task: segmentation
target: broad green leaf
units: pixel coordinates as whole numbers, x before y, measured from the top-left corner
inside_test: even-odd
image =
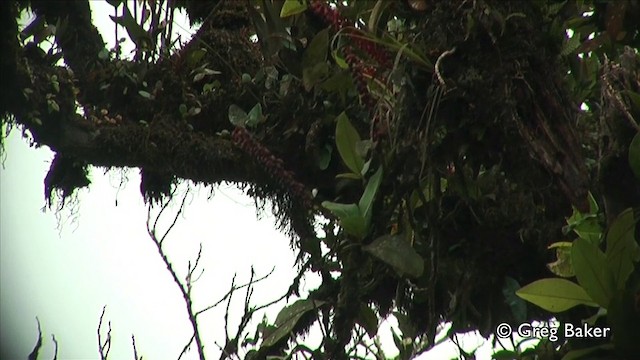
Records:
[[[349,234],[361,239],[365,237],[368,230],[364,218],[361,213],[359,207],[355,204],[344,204],[325,201],[321,205],[330,211],[339,218],[341,227]]]
[[[342,103],[345,104],[346,100],[346,96],[349,90],[351,90],[354,86],[350,76],[349,72],[345,70],[342,70],[335,73],[321,84],[320,87],[324,90],[338,94]]]
[[[640,179],[640,131],[634,137],[630,145],[629,150],[629,163],[630,167],[637,179]]]
[[[370,244],[363,247],[363,249],[394,268],[399,275],[408,275],[415,278],[421,276],[424,271],[424,262],[422,258],[408,242],[404,240],[403,235],[384,235],[376,239]]]
[[[370,338],[374,338],[378,331],[378,319],[374,311],[370,307],[365,304],[361,304],[360,307],[357,319],[357,323],[365,329]]]
[[[556,249],[556,261],[547,264],[548,269],[553,273],[558,276],[563,277],[571,277],[576,276],[571,262],[571,254],[572,242],[557,242],[550,245],[548,249]]]
[[[329,70],[329,65],[325,62],[321,62],[303,68],[303,84],[306,91],[310,91],[314,86],[323,80],[328,76]]]
[[[355,174],[361,174],[361,171],[364,165],[364,160],[356,153],[356,144],[361,140],[359,135],[355,128],[351,124],[346,114],[343,112],[337,117],[336,134],[336,143],[340,156],[347,167]]]
[[[366,187],[360,200],[358,205],[360,209],[360,211],[366,222],[367,226],[369,225],[371,220],[372,214],[372,206],[378,189],[382,179],[383,171],[381,166],[376,172],[367,182]]]
[[[595,302],[606,309],[614,291],[615,286],[613,277],[609,268],[605,254],[595,245],[584,239],[580,238],[573,241],[571,252],[571,260],[578,282]]]
[[[266,347],[272,346],[289,334],[295,327],[302,316],[324,304],[324,302],[310,299],[302,299],[282,309],[277,316],[275,323],[276,329],[265,338],[262,345]]]
[[[309,44],[305,50],[303,54],[303,68],[307,68],[319,63],[326,63],[327,54],[329,43],[329,37],[328,28],[323,30],[316,34]]]
[[[634,217],[633,209],[629,208],[622,212],[612,223],[607,233],[606,240],[606,259],[611,270],[614,280],[617,289],[624,289],[626,281],[634,269],[634,262],[640,261],[640,248],[635,238],[634,233],[637,221]]]
[[[368,231],[368,227],[362,214],[357,216],[352,216],[343,218],[340,220],[340,224],[345,231],[349,234],[356,237],[357,239],[361,240],[367,235]]]
[[[361,216],[360,210],[356,204],[348,204],[336,203],[328,201],[323,201],[321,205],[327,209],[340,219],[353,216]]]
[[[562,312],[578,305],[597,306],[583,288],[571,281],[559,278],[549,278],[545,279],[541,279],[527,285],[516,291],[516,295],[523,299],[532,303],[550,312]]]
[[[229,107],[228,114],[229,119],[232,125],[237,126],[245,126],[245,125],[249,119],[249,117],[247,113],[238,106],[232,103]]]
[[[248,115],[248,119],[246,125],[249,127],[254,127],[264,120],[264,116],[263,118],[262,107],[260,103],[257,103],[250,111]]]
[[[307,5],[305,0],[285,0],[280,13],[280,17],[283,18],[298,14],[303,12],[307,9]]]

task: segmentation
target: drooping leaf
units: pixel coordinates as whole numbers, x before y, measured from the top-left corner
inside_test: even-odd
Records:
[[[370,338],[374,338],[376,336],[378,329],[378,319],[374,311],[370,307],[365,304],[361,304],[360,307],[357,319],[358,324],[364,328],[367,332]]]
[[[329,39],[328,28],[317,33],[311,41],[305,50],[303,54],[303,59],[302,63],[304,68],[312,67],[313,65],[326,62],[327,53],[329,44]]]
[[[336,216],[340,219],[352,216],[356,216],[360,215],[360,210],[356,204],[345,204],[326,201],[322,202],[322,206],[329,210]]]
[[[381,166],[368,181],[362,196],[361,197],[358,205],[361,213],[365,220],[367,225],[369,225],[371,220],[372,214],[372,206],[378,189],[382,179],[383,171]]]
[[[624,289],[626,281],[634,269],[634,262],[640,261],[640,248],[635,238],[635,229],[638,219],[635,219],[633,209],[629,208],[622,212],[612,223],[607,233],[606,240],[606,259],[611,270],[615,284],[617,289]]]
[[[609,302],[614,291],[614,280],[611,272],[609,268],[605,254],[595,245],[584,239],[578,237],[573,243],[571,253],[571,260],[578,282],[592,299],[601,306],[607,308]]]
[[[313,310],[323,305],[325,301],[321,301],[310,299],[302,299],[282,309],[276,317],[275,325],[276,329],[264,338],[262,346],[268,347],[272,346],[289,334],[294,328],[297,325],[300,318],[308,312]]]
[[[298,14],[303,12],[307,9],[307,5],[305,0],[285,0],[280,13],[280,17],[283,18]]]
[[[592,299],[581,286],[568,280],[559,278],[549,278],[537,280],[523,287],[516,292],[517,296],[551,312],[562,312],[578,305],[597,306]]]
[[[363,247],[363,249],[389,265],[402,276],[407,275],[417,278],[424,272],[424,262],[422,258],[408,242],[407,242],[401,234],[396,235],[384,235],[377,238],[370,244]]]
[[[640,131],[634,137],[629,147],[628,158],[629,163],[630,167],[636,178],[640,180]]]
[[[336,143],[340,156],[347,167],[355,174],[361,174],[361,171],[364,165],[364,160],[356,153],[356,144],[361,140],[359,135],[355,128],[351,124],[346,114],[343,112],[337,117],[336,134]]]
[[[362,215],[359,208],[356,204],[344,204],[325,201],[321,205],[333,213],[340,220],[340,224],[347,233],[361,239],[366,235],[367,230],[364,217]]]

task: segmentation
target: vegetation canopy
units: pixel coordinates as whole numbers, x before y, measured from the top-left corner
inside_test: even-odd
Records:
[[[497,351],[499,358],[630,358],[639,353],[640,287],[638,228],[640,213],[640,3],[636,1],[575,1],[429,0],[328,2],[300,0],[222,1],[168,0],[159,2],[110,0],[116,37],[126,35],[136,46],[135,55],[123,57],[119,45],[110,50],[93,24],[88,1],[2,1],[0,11],[1,66],[0,111],[3,127],[22,131],[34,147],[47,146],[56,154],[44,181],[46,202],[59,209],[76,190],[89,185],[88,167],[141,169],[141,193],[150,204],[164,202],[179,181],[214,186],[222,182],[235,182],[262,207],[269,205],[298,255],[299,274],[287,295],[298,295],[300,278],[307,272],[320,273],[323,283],[306,297],[283,309],[274,324],[262,323],[253,338],[234,339],[221,357],[341,359],[356,358],[356,348],[370,358],[385,358],[375,339],[381,319],[395,315],[401,332],[394,335],[400,359],[409,359],[433,347],[439,323],[451,322],[450,334],[479,330],[484,337],[493,334],[500,322],[512,325],[554,318],[561,324],[611,327],[611,332],[602,337],[543,339],[535,348]],[[172,38],[173,13],[182,9],[199,29],[187,43]],[[315,324],[323,329],[323,341],[318,349],[305,348],[297,339]],[[31,23],[19,27],[18,20],[27,9],[36,15]]]

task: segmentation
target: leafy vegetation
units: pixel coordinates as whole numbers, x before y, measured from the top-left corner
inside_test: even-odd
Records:
[[[288,295],[297,294],[301,275],[309,271],[319,273],[324,282],[307,297],[283,308],[274,323],[263,322],[252,337],[242,342],[247,359],[308,357],[322,359],[353,359],[358,348],[372,358],[385,358],[375,341],[381,319],[394,315],[401,333],[393,336],[401,359],[409,359],[435,346],[439,323],[451,322],[450,335],[476,329],[486,337],[496,332],[496,326],[554,319],[560,324],[611,327],[608,336],[545,338],[534,348],[496,351],[495,358],[634,358],[640,351],[636,338],[640,324],[640,249],[638,245],[640,209],[640,36],[640,6],[634,1],[350,1],[335,3],[300,0],[233,2],[167,1],[170,10],[185,9],[192,23],[202,23],[194,37],[180,48],[171,38],[172,11],[161,12],[162,3],[142,2],[148,16],[133,16],[128,2],[110,1],[118,15],[111,18],[137,46],[134,58],[124,59],[117,48],[109,51],[90,21],[88,3],[79,1],[60,6],[38,0],[1,3],[3,84],[0,88],[0,114],[4,125],[30,132],[35,146],[47,145],[57,154],[45,181],[47,201],[60,207],[76,189],[89,185],[88,166],[141,168],[143,197],[153,203],[167,198],[176,182],[188,180],[213,186],[222,181],[236,182],[262,206],[269,204],[298,254],[301,272]],[[323,328],[323,342],[317,350],[305,347],[297,340],[314,324]],[[15,19],[27,7],[38,16],[21,30]],[[46,40],[54,45],[46,52],[38,46]]]

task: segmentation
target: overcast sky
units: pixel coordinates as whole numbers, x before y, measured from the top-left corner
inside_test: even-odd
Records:
[[[54,155],[48,148],[31,149],[17,128],[5,141],[5,157],[0,177],[0,353],[3,359],[26,359],[37,339],[36,315],[42,326],[44,341],[40,359],[51,359],[53,352],[52,333],[59,343],[58,359],[98,359],[96,330],[102,309],[106,304],[105,322],[111,321],[112,333],[111,359],[133,359],[131,336],[135,334],[138,353],[146,359],[176,359],[192,334],[181,295],[146,232],[147,209],[139,192],[139,173],[137,169],[104,171],[98,168],[91,168],[91,186],[78,192],[78,200],[59,212],[44,210],[43,181]],[[188,263],[196,258],[199,244],[203,245],[202,263],[206,272],[194,287],[195,308],[204,307],[218,300],[228,291],[233,275],[237,274],[237,283],[248,281],[251,265],[260,276],[276,268],[268,279],[256,285],[253,304],[258,305],[279,297],[287,290],[294,276],[294,253],[290,250],[288,238],[274,229],[274,220],[267,214],[258,220],[252,200],[230,185],[220,185],[210,197],[209,189],[201,188],[192,191],[184,213],[166,242],[167,253],[183,277]],[[223,306],[200,317],[206,353],[217,359],[220,351],[215,344],[224,340]],[[106,40],[113,45],[112,24],[108,17],[113,9],[105,2],[92,3],[95,20]],[[449,343],[420,359],[441,359],[456,356],[455,346]],[[231,324],[234,329],[241,314],[242,299],[239,295],[231,310]],[[266,311],[271,322],[284,302]],[[309,278],[304,285],[309,289],[318,284],[317,278]],[[197,358],[193,350],[186,359]],[[387,335],[384,342],[392,343]],[[388,353],[396,353],[392,346]]]

